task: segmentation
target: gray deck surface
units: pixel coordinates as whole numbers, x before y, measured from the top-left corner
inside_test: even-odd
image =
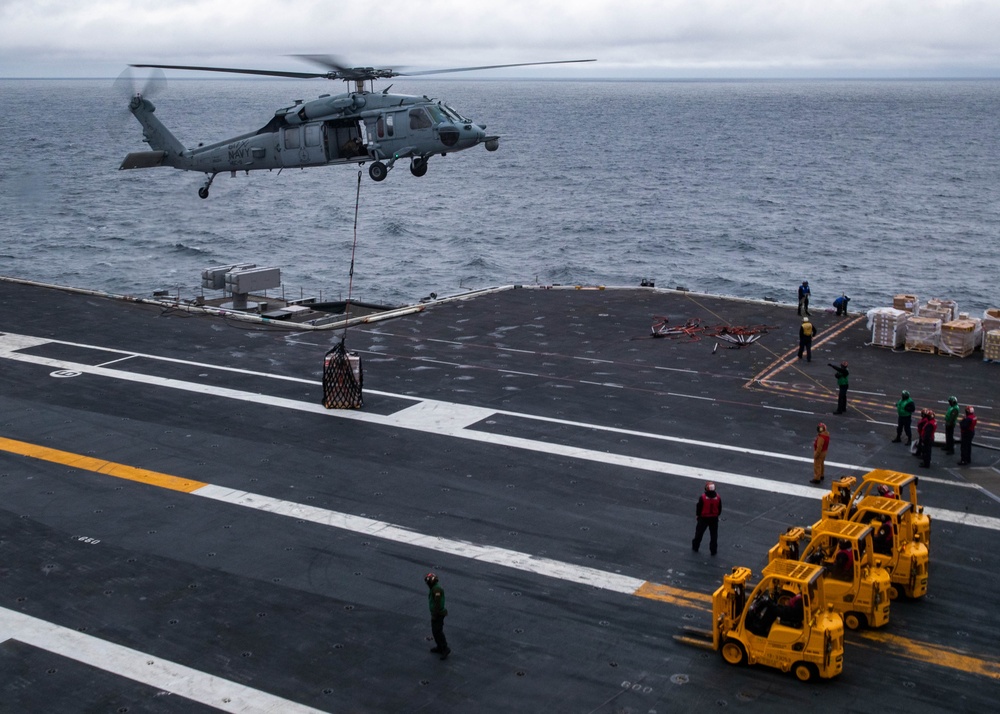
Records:
[[[1000,364],[870,347],[863,317],[813,312],[819,331],[812,362],[794,360],[799,318],[786,306],[645,289],[513,289],[428,306],[422,313],[347,330],[347,347],[362,354],[366,405],[359,411],[326,411],[320,405],[322,355],[344,334],[259,326],[0,281],[0,589],[0,712],[159,712],[266,711],[385,712],[678,712],[727,708],[751,712],[994,711],[1000,687],[998,450],[976,447],[971,468],[937,451],[928,470],[896,443],[893,403],[903,387],[941,415],[948,395],[978,407],[981,447],[1000,447]],[[920,493],[933,521],[929,595],[921,601],[896,601],[883,631],[848,633],[843,676],[811,685],[764,667],[732,668],[717,655],[672,641],[682,625],[708,626],[707,598],[731,567],[745,564],[758,573],[781,530],[819,520],[821,488],[811,486],[811,440],[821,419],[833,433],[826,478],[881,468],[921,473]],[[718,556],[691,553],[695,501],[706,478],[717,482],[724,505]],[[758,343],[737,350],[710,336],[651,339],[650,326],[658,314],[671,324],[770,326]],[[424,573],[437,571],[448,598],[447,634],[454,654],[445,662],[432,655]],[[194,493],[119,477],[115,463],[212,485]],[[850,412],[836,417],[833,363],[848,359],[851,371]],[[628,591],[631,582],[668,585],[681,599],[653,600]]]

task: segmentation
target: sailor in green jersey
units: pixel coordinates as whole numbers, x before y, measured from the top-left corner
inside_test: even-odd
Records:
[[[838,397],[838,405],[834,414],[842,414],[846,412],[849,373],[847,361],[842,361],[839,367],[830,363],[829,366],[835,370],[835,374],[839,390]]]
[[[909,445],[912,439],[911,430],[912,415],[915,410],[915,405],[908,391],[904,390],[901,394],[901,398],[895,404],[897,411],[897,426],[896,437],[892,440],[895,442],[901,442],[901,434],[905,431],[907,438],[906,444]]]
[[[946,439],[945,454],[954,454],[954,433],[958,420],[960,408],[956,396],[951,396],[948,400],[949,406],[945,415],[945,433]]]
[[[434,573],[428,573],[424,579],[429,589],[428,598],[429,609],[431,614],[432,633],[436,646],[429,651],[439,654],[442,660],[446,659],[451,651],[448,645],[443,629],[444,619],[448,613],[446,606],[445,593]]]

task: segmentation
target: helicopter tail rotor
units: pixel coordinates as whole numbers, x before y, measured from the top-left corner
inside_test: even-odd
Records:
[[[167,80],[163,70],[155,69],[143,80],[137,78],[131,68],[127,67],[117,78],[114,82],[112,92],[114,100],[114,108],[110,111],[107,123],[107,129],[109,137],[116,140],[121,139],[130,120],[129,104],[138,97],[149,98],[162,94],[166,88]]]
[[[137,95],[147,98],[151,98],[160,94],[165,90],[167,80],[164,72],[158,68],[153,69],[141,84],[131,67],[127,67],[117,78],[113,86],[117,96],[130,100]]]

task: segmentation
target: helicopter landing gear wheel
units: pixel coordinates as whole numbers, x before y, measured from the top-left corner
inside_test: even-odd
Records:
[[[417,157],[411,161],[410,168],[411,174],[416,177],[423,177],[427,172],[428,165],[426,159]]]
[[[206,174],[206,178],[204,185],[198,189],[198,196],[202,199],[207,199],[209,195],[209,189],[212,184],[216,175],[217,174]]]
[[[388,170],[385,164],[379,161],[375,161],[369,168],[369,174],[372,180],[379,182],[383,181],[387,177]]]

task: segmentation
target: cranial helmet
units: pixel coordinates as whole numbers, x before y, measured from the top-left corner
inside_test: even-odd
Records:
[[[904,399],[910,397],[910,393],[906,390],[903,390],[901,394],[901,395]]]
[[[438,582],[437,576],[432,572],[426,575],[424,579],[426,583],[430,586],[432,586]]]
[[[705,491],[708,492],[714,492],[716,487],[714,483],[712,482],[707,482],[705,485]]]
[[[951,405],[957,405],[958,403],[958,399],[954,396],[952,396],[948,398],[948,403]]]

